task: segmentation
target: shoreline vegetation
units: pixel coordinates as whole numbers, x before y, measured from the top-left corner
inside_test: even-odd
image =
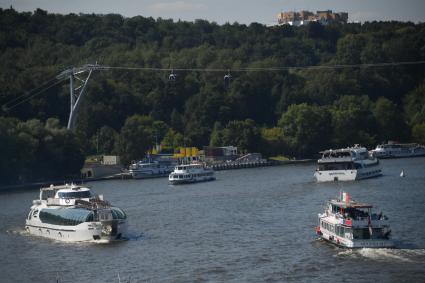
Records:
[[[269,27],[256,23],[246,25],[237,23],[220,25],[203,20],[190,22],[140,17],[126,18],[116,14],[99,15],[91,14],[51,14],[39,9],[33,12],[18,12],[12,9],[0,9],[0,154],[0,185],[46,179],[57,180],[79,175],[87,155],[119,155],[124,165],[143,158],[148,149],[158,143],[171,150],[187,145],[196,147],[233,145],[243,152],[258,152],[267,158],[280,155],[298,159],[312,158],[323,149],[345,147],[360,144],[368,148],[389,140],[425,144],[425,67],[420,63],[425,61],[425,24],[406,22],[375,22],[322,25],[314,22],[300,28],[286,25]],[[55,78],[62,70],[95,62],[107,66],[164,69],[174,69],[174,80],[169,80],[170,71],[111,70],[94,72],[87,87],[74,131],[66,130],[69,108],[69,83],[56,84]],[[416,62],[416,64],[372,66],[367,64],[393,63],[397,62]],[[224,73],[188,70],[228,70]],[[298,69],[272,69],[275,67],[302,67]],[[308,68],[304,66],[326,66],[320,69]],[[244,69],[262,71],[240,71]],[[352,67],[336,68],[343,65]]]

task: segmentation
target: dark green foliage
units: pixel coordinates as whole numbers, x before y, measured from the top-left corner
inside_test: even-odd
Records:
[[[118,142],[117,143],[117,151],[120,155],[124,164],[128,164],[132,160],[139,160],[143,158],[147,150],[150,149],[153,143],[154,136],[153,129],[153,122],[152,118],[145,116],[135,115],[128,118],[125,123],[121,130]]]
[[[226,146],[230,145],[237,146],[240,152],[257,152],[260,148],[261,138],[261,134],[259,129],[253,120],[249,119],[243,121],[230,121],[224,129],[218,124],[215,125],[214,130],[211,136],[211,145],[216,146]]]
[[[34,180],[42,180],[46,178],[55,179],[61,179],[65,177],[79,177],[79,173],[84,161],[84,156],[76,137],[73,133],[59,126],[59,121],[55,119],[50,119],[44,124],[37,120],[33,119],[26,122],[21,122],[16,119],[0,117],[0,153],[2,157],[0,164],[0,171],[2,175],[0,183],[5,184],[16,182],[22,182]]]
[[[291,105],[288,109],[282,116],[278,124],[282,129],[290,150],[289,155],[292,156],[310,156],[327,147],[331,144],[332,131],[331,120],[331,116],[326,107],[312,106],[304,103],[297,105]]]
[[[330,111],[332,116],[332,122],[331,126],[333,130],[333,144],[336,146],[349,146],[355,143],[370,147],[376,143],[376,131],[377,133],[376,121],[371,110],[371,102],[367,96],[344,96],[337,100],[334,104]]]
[[[274,127],[272,128],[262,128],[261,133],[261,152],[267,157],[276,156],[283,153],[289,153],[290,149],[283,130],[281,127]]]
[[[323,148],[345,146],[359,143],[369,146],[389,139],[425,142],[424,65],[392,66],[369,68],[360,65],[352,68],[241,72],[237,69],[321,65],[342,65],[425,60],[425,24],[382,22],[323,26],[314,22],[304,27],[281,26],[269,27],[256,23],[248,25],[232,24],[219,25],[202,20],[188,22],[138,17],[127,18],[114,14],[105,15],[73,14],[65,15],[51,14],[39,9],[32,13],[19,13],[12,9],[0,9],[0,79],[1,129],[0,142],[9,166],[1,171],[9,180],[38,178],[42,172],[52,177],[74,173],[81,154],[120,153],[124,162],[143,157],[147,149],[160,142],[171,148],[180,146],[234,145],[245,151],[258,151],[267,155],[282,154],[290,156],[310,157]],[[67,132],[47,119],[53,117],[59,119],[59,125],[66,125],[69,111],[68,84],[62,83],[15,107],[11,100],[37,87],[70,66],[97,62],[109,66],[173,68],[178,79],[168,81],[169,72],[116,70],[94,72],[87,88],[87,94],[80,110],[75,134]],[[177,71],[181,69],[229,69],[232,76],[230,84],[224,84],[223,77],[226,72]]]
[[[91,147],[90,151],[99,154],[109,155],[114,153],[115,143],[117,142],[119,134],[112,128],[107,126],[103,126],[93,135],[90,141],[90,145]]]

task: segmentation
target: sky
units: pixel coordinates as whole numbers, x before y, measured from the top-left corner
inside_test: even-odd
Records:
[[[66,14],[71,13],[92,13],[99,14],[116,13],[128,17],[140,15],[146,17],[191,21],[198,19],[205,19],[220,24],[238,22],[244,24],[255,22],[269,25],[277,22],[277,13],[284,11],[296,11],[307,10],[311,11],[324,10],[331,10],[335,12],[349,12],[349,22],[382,21],[393,20],[419,22],[425,22],[425,0],[156,0],[33,0],[0,0],[0,8],[6,9],[11,6],[18,11],[33,11],[38,8],[54,13]]]

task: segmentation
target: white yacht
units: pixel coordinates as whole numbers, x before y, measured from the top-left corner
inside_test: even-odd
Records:
[[[350,200],[349,194],[344,192],[340,198],[331,200],[328,202],[324,213],[318,214],[319,226],[316,227],[316,233],[323,239],[339,246],[350,248],[389,248],[394,247],[394,243],[390,238],[391,231],[389,227],[388,218],[381,213],[377,214],[372,212],[372,205],[364,203],[360,203]]]
[[[317,181],[317,182],[336,181],[349,181],[374,177],[382,175],[382,170],[378,159],[369,154],[366,148],[355,145],[356,146],[342,149],[328,150],[321,152],[322,156],[318,161],[318,167],[314,175]]]
[[[153,160],[155,161],[150,160],[145,160],[132,163],[129,167],[129,172],[134,179],[152,178],[157,177],[164,177],[169,175],[174,169],[177,163],[176,161],[167,159],[168,160]]]
[[[371,152],[375,157],[380,158],[393,158],[414,157],[425,156],[425,146],[420,145],[416,143],[412,143],[404,144],[390,142],[386,144],[377,145],[377,147],[373,150]]]
[[[174,184],[191,183],[209,181],[215,180],[214,170],[200,163],[194,163],[190,164],[184,165],[179,165],[175,167],[174,171],[169,175],[169,180],[170,184]]]
[[[33,204],[26,220],[25,228],[30,234],[50,238],[55,240],[71,242],[104,240],[108,241],[119,240],[125,236],[127,229],[127,217],[124,211],[117,207],[112,206],[109,202],[103,200],[103,196],[98,196],[92,195],[89,188],[72,184],[67,185],[45,187],[40,189],[40,195],[39,199],[33,201]]]

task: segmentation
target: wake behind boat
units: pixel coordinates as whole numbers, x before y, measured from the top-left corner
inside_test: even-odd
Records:
[[[169,176],[169,184],[177,184],[190,183],[210,181],[215,180],[214,170],[208,167],[201,163],[193,163],[189,164],[181,165],[176,166],[173,172]]]
[[[348,147],[348,148],[332,150],[332,149],[321,152],[322,156],[317,162],[318,166],[314,175],[317,181],[317,182],[336,181],[350,181],[374,177],[382,175],[381,167],[378,159],[369,154],[366,148],[356,145],[353,147]]]
[[[31,234],[61,241],[72,242],[100,240],[104,240],[109,241],[121,239],[125,234],[127,230],[127,217],[123,210],[117,207],[113,207],[110,203],[104,200],[102,196],[93,196],[89,188],[72,184],[70,185],[66,184],[61,186],[52,186],[40,189],[40,198],[34,201],[26,221],[25,229]]]
[[[372,205],[364,203],[359,203],[351,200],[348,194],[344,192],[340,198],[330,200],[327,205],[324,213],[318,215],[319,225],[316,229],[316,233],[323,239],[339,246],[350,248],[389,248],[394,247],[394,243],[390,238],[391,231],[389,227],[388,218],[381,213],[380,214],[372,213]]]

